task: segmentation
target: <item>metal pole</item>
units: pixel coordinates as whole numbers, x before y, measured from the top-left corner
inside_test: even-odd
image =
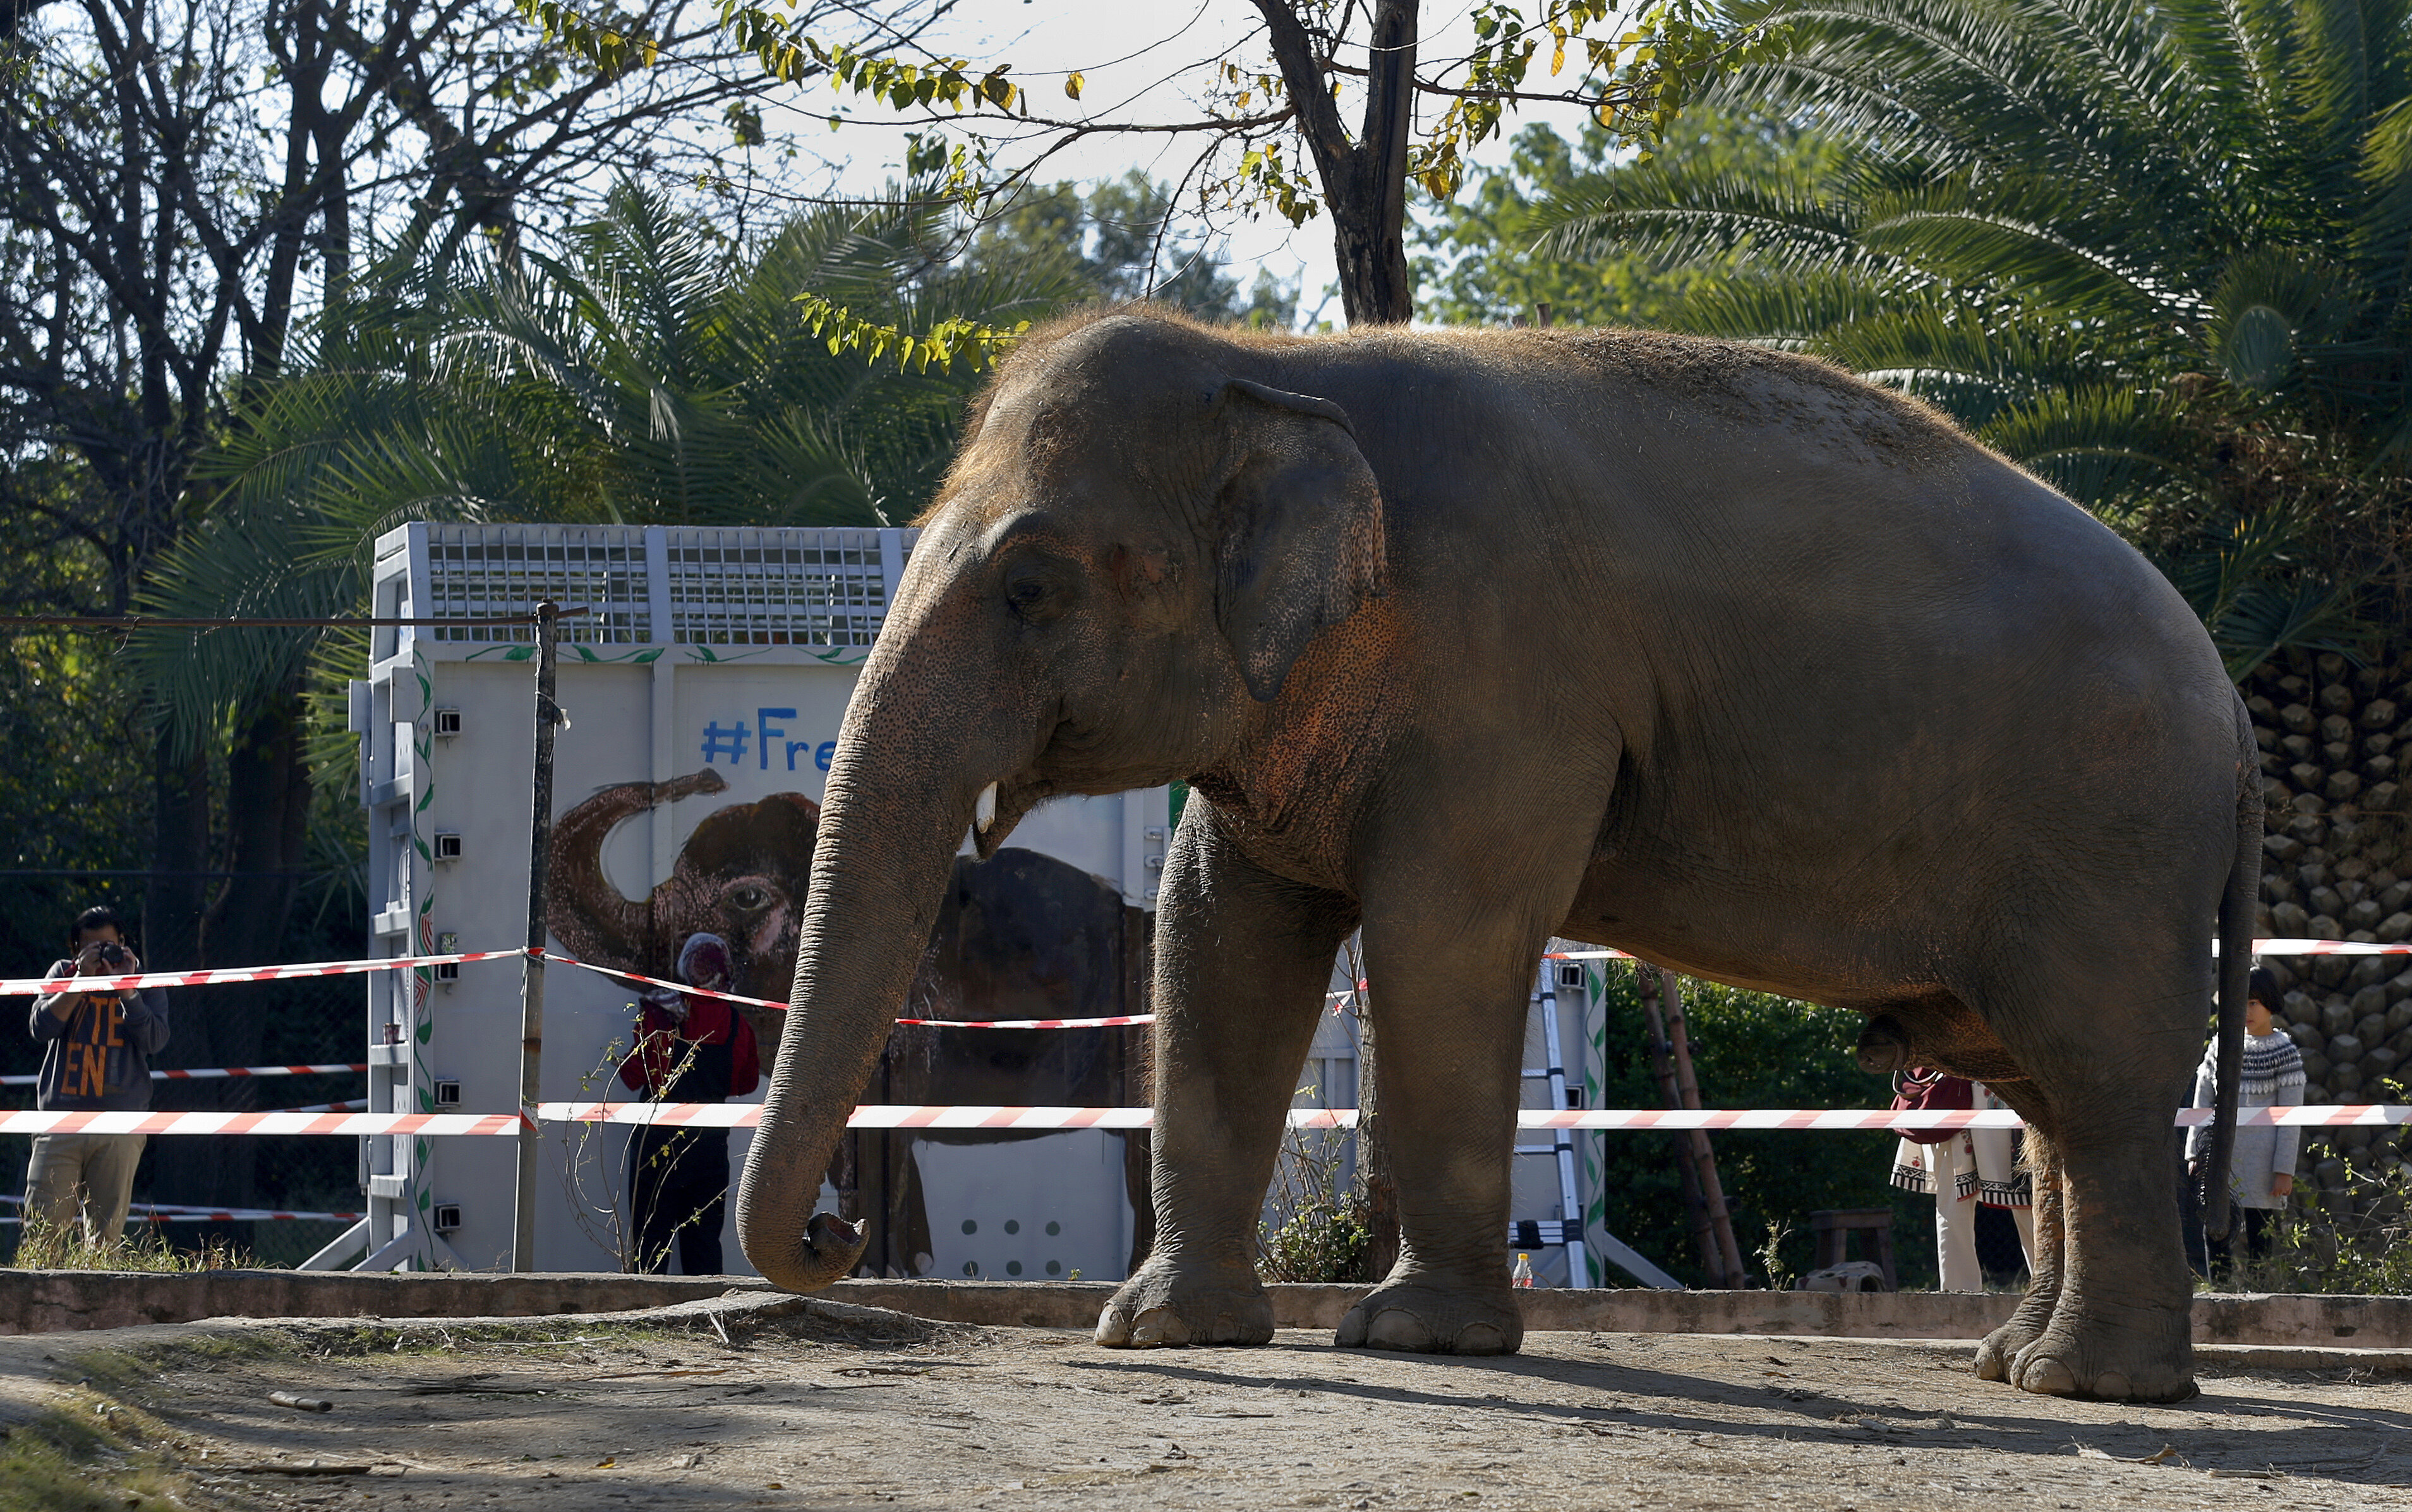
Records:
[[[1562,1129],[1554,1131],[1555,1156],[1562,1196],[1561,1208],[1570,1287],[1587,1287],[1591,1281],[1584,1239],[1584,1214],[1579,1194],[1571,1133]],[[1553,962],[1541,964],[1539,998],[1547,1055],[1548,1084],[1553,1109],[1563,1110],[1570,1107],[1558,1014]]]
[[[534,1270],[536,1193],[542,1141],[535,1113],[540,1097],[544,971],[541,954],[546,939],[547,866],[552,805],[554,738],[559,716],[556,701],[556,656],[557,606],[547,600],[537,607],[537,675],[534,717],[534,758],[526,944],[530,948],[522,962],[520,1101],[523,1124],[518,1136],[512,1270]]]

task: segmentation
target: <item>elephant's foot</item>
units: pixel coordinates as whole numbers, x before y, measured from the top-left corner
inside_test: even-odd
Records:
[[[1386,1282],[1359,1301],[1343,1319],[1335,1337],[1336,1345],[1437,1354],[1491,1355],[1516,1353],[1525,1329],[1514,1292],[1502,1275],[1495,1285],[1478,1290],[1409,1281]]]
[[[2021,1388],[2034,1393],[2095,1400],[2165,1403],[2185,1400],[2199,1392],[2193,1377],[2189,1312],[2132,1307],[2111,1315],[2072,1308],[2066,1299],[2050,1326],[2008,1358],[2008,1379]]]
[[[1271,1342],[1275,1327],[1272,1300],[1250,1270],[1181,1270],[1160,1256],[1153,1256],[1119,1288],[1101,1313],[1094,1337],[1099,1346],[1130,1348],[1195,1345],[1257,1345]]]
[[[2010,1381],[2013,1362],[2018,1354],[2041,1337],[2048,1329],[2058,1299],[2058,1287],[2030,1291],[2009,1319],[1984,1336],[1978,1346],[1974,1373],[1984,1381]]]

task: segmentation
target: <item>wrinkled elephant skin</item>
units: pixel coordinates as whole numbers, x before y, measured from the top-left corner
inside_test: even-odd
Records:
[[[809,1290],[846,1273],[846,1236],[806,1229],[817,1179],[909,983],[967,826],[989,855],[1037,801],[1187,778],[1193,790],[1165,866],[1155,953],[1155,1254],[1104,1311],[1100,1343],[1258,1343],[1272,1316],[1250,1267],[1255,1223],[1336,945],[1361,926],[1403,1242],[1397,1265],[1341,1326],[1342,1343],[1463,1354],[1514,1350],[1522,1332],[1503,1253],[1528,976],[1551,933],[1610,944],[1689,975],[1879,1015],[1903,1055],[1994,1084],[2050,1154],[2050,1235],[2022,1310],[1979,1351],[1982,1371],[2032,1390],[2167,1401],[2192,1391],[2188,1284],[2170,1181],[2173,1121],[2213,1000],[2212,942],[2223,939],[2222,1030],[2238,1021],[2261,819],[2250,727],[2206,633],[2165,580],[2098,521],[1919,406],[1811,360],[1634,330],[1372,331],[1303,338],[1213,331],[1155,311],[1099,311],[1031,335],[1000,369],[921,536],[847,712],[830,773],[782,1057],[740,1198],[746,1254],[774,1282]]]

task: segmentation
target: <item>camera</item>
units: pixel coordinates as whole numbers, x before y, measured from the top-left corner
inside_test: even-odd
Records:
[[[98,958],[105,964],[114,967],[124,965],[129,957],[122,946],[114,942],[105,941],[98,944]]]

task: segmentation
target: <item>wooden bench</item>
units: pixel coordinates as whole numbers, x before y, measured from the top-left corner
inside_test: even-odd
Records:
[[[1814,1210],[1810,1214],[1811,1230],[1815,1240],[1814,1270],[1822,1270],[1844,1263],[1848,1257],[1849,1240],[1854,1232],[1862,1235],[1862,1256],[1879,1267],[1887,1291],[1899,1289],[1891,1233],[1892,1212],[1888,1207],[1835,1210]]]

